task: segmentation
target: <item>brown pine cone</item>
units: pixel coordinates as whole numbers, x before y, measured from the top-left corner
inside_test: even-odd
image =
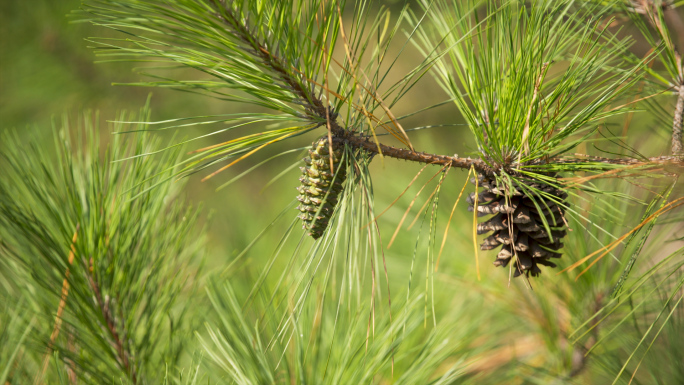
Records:
[[[566,234],[563,207],[545,196],[536,193],[532,198],[522,189],[509,191],[503,186],[498,186],[496,180],[478,174],[478,185],[484,190],[478,194],[477,216],[494,215],[488,220],[477,225],[477,234],[493,233],[481,243],[481,250],[490,250],[502,246],[493,265],[506,267],[510,261],[514,260],[513,270],[516,277],[523,273],[537,277],[541,272],[539,265],[556,267],[550,258],[560,258],[561,254],[558,250],[563,247],[561,240]],[[526,183],[528,190],[533,189],[539,190],[556,197],[561,204],[568,196],[563,190],[537,181]],[[469,211],[473,211],[474,207],[475,193],[468,195]],[[551,233],[547,231],[542,218],[545,218]],[[470,182],[475,183],[474,179]]]

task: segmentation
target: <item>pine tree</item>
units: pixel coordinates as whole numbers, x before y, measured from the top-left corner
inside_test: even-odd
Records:
[[[58,167],[37,149],[24,157],[17,137],[2,151],[10,170],[0,187],[3,270],[17,277],[3,294],[9,304],[0,339],[21,346],[0,362],[15,365],[0,380],[59,379],[64,382],[193,383],[209,381],[246,384],[279,383],[505,383],[522,378],[532,383],[623,382],[659,375],[659,366],[646,353],[673,358],[681,344],[655,343],[659,335],[677,335],[681,326],[682,248],[658,256],[657,246],[678,239],[671,233],[681,219],[676,184],[682,165],[682,114],[684,110],[684,65],[669,28],[677,18],[675,3],[656,1],[514,1],[438,0],[407,3],[397,14],[370,1],[88,0],[76,17],[116,31],[118,38],[90,38],[101,60],[155,62],[138,70],[147,80],[129,85],[172,88],[248,107],[241,112],[158,121],[121,116],[114,130],[123,137],[101,161],[98,140],[87,141],[89,156],[72,154],[83,142],[71,140],[66,121]],[[178,181],[199,173],[206,181],[263,155],[224,187],[277,157],[295,153],[303,155],[278,175],[296,178],[289,170],[301,169],[297,191],[280,191],[293,199],[268,227],[208,280],[207,295],[212,312],[190,306],[201,295],[186,286],[198,267],[201,240],[193,226],[197,216],[175,200]],[[408,127],[406,122],[448,106],[455,119],[442,125],[464,137],[473,147],[467,156],[447,155],[417,146],[417,131],[439,128],[432,125]],[[650,145],[627,145],[628,135],[613,135],[614,124],[628,123],[641,105],[660,122],[652,130],[668,137],[668,152]],[[178,145],[213,136],[230,137],[181,157],[176,144],[163,149],[147,131],[160,131],[220,125]],[[383,174],[398,174],[396,159],[424,166],[410,182],[373,184]],[[634,56],[629,38],[613,26],[630,21],[653,48],[643,57]],[[425,85],[445,97],[439,104],[405,107],[407,95]],[[403,215],[390,218],[403,196],[430,166],[435,173],[418,191]],[[469,265],[473,252],[451,247],[465,227],[473,237],[476,276],[452,270]],[[458,168],[476,189],[465,196],[473,221],[457,206],[468,182],[457,195],[450,185]],[[377,190],[404,189],[384,212],[375,208]],[[479,267],[479,249],[509,272]],[[668,381],[683,378],[674,361],[667,369]],[[413,205],[427,186],[432,193],[417,211]],[[411,53],[420,60],[412,69],[399,66]],[[391,252],[409,262],[400,270],[386,254]],[[448,258],[452,271],[438,273],[439,262]],[[386,221],[399,222],[389,238]],[[445,200],[455,202],[449,212],[438,204]],[[405,220],[412,209],[416,218],[404,229]],[[37,261],[46,265],[44,272],[29,267]],[[193,365],[189,378],[179,367]],[[27,348],[30,334],[35,334],[33,350]],[[256,259],[269,246],[273,254]],[[204,358],[191,361],[196,348]]]

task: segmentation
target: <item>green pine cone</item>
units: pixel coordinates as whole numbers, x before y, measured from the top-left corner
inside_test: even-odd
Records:
[[[304,159],[307,167],[301,167],[302,175],[299,180],[302,184],[296,188],[300,193],[297,198],[300,204],[297,208],[301,213],[299,217],[303,222],[303,228],[308,230],[309,234],[315,239],[320,238],[327,227],[337,202],[339,194],[343,191],[346,174],[346,167],[342,160],[345,145],[334,139],[332,145],[333,154],[330,154],[330,147],[327,135],[313,143],[309,151],[310,157]],[[333,169],[330,170],[331,156]]]

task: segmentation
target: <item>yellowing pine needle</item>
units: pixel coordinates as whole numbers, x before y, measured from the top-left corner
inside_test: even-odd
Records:
[[[477,216],[478,200],[478,196],[479,180],[476,175],[475,179],[476,185],[474,197],[473,214],[473,242],[474,246],[477,276],[479,282],[481,280],[479,263],[479,259],[477,237]],[[475,167],[471,166],[471,170],[469,171],[475,172],[474,168]]]
[[[377,219],[390,209],[408,190],[417,179],[419,176],[425,169],[428,165],[429,164],[425,164],[421,169],[414,177],[402,193],[385,209],[378,215],[377,216],[376,215],[374,220],[366,225],[366,227],[370,225],[371,223],[376,222],[377,222]]]
[[[557,273],[557,275],[566,272],[570,272],[588,260],[595,255],[600,253],[604,252],[598,257],[574,279],[577,280],[602,258],[615,248],[630,235],[657,217],[668,211],[669,211],[684,204],[684,197],[681,197],[667,204],[648,217],[638,225],[628,232],[616,240],[594,252],[583,258]]]
[[[359,111],[363,114],[367,116],[371,122],[376,122],[375,126],[368,124],[375,138],[375,132],[377,127],[379,126],[383,128],[391,134],[391,135],[402,143],[408,146],[413,150],[411,146],[410,142],[405,141],[403,137],[396,133],[394,129],[388,125],[379,118],[378,118],[370,112],[363,106],[361,106],[361,110],[355,107]],[[379,143],[377,143],[378,147],[379,149]],[[378,142],[377,139],[376,137],[376,142]],[[361,86],[362,87],[365,89],[365,87]]]
[[[327,91],[338,99],[344,102],[373,121],[376,122],[394,137],[407,146],[411,146],[411,144],[406,142],[402,136],[397,134],[394,130],[380,119],[367,110],[362,106],[348,100],[341,95],[325,86],[313,80],[306,77],[303,72],[293,66],[292,69],[303,76],[304,80],[321,88]],[[331,57],[325,47],[320,47],[329,59],[355,80],[358,85],[363,88],[364,91],[379,103],[381,102],[375,98],[365,86],[361,84],[356,76],[348,70],[338,61],[333,57]],[[318,45],[317,42],[309,37],[306,37],[314,44]],[[342,30],[342,36],[344,39],[344,30]],[[347,52],[350,50],[345,46]],[[352,67],[357,68],[353,64]]]
[[[658,96],[669,91],[670,91],[676,87],[674,86],[673,86],[669,88],[661,91],[654,94],[643,97],[638,99],[632,100],[632,101],[622,105],[609,110],[608,111],[608,112],[615,111],[635,103],[651,98]]]
[[[444,180],[443,178],[442,178],[436,187],[428,198],[418,211],[416,215],[411,223],[406,230],[410,230],[414,225],[419,217],[421,212],[423,212],[423,211],[432,198],[434,196],[441,186]],[[449,166],[446,171],[447,174],[451,167],[451,166]]]
[[[48,349],[44,357],[40,373],[36,379],[36,383],[42,382],[49,365],[49,361],[56,339],[59,335],[62,323],[62,316],[66,303],[69,292],[69,282],[70,268],[67,267],[61,291],[61,296],[56,315],[53,330],[50,336],[50,341],[48,345]],[[78,232],[80,228],[80,222],[77,226],[72,238],[68,259],[69,266],[72,266],[76,253],[75,246],[78,236]]]
[[[406,140],[404,143],[408,146],[411,151],[415,151],[415,150],[407,134],[392,112],[386,105],[384,101],[381,97],[377,91],[374,91],[375,97],[374,97],[386,114],[390,119],[396,128],[400,130]],[[362,71],[363,75],[370,84],[370,81],[365,73]]]
[[[570,178],[566,178],[567,183],[568,187],[574,187],[582,184],[590,180],[601,178],[607,178],[608,176],[628,170],[645,166],[652,162],[640,162],[625,167],[611,170],[597,174],[588,176]],[[653,162],[654,165],[658,163]]]
[[[354,74],[348,71],[336,60],[331,57],[332,61],[336,63],[356,81],[366,92],[369,95],[380,105],[392,122],[401,132],[406,140],[405,142],[402,138],[398,137],[390,127],[383,124],[381,125],[396,138],[409,147],[413,151],[415,151],[405,131],[377,92],[376,90],[372,92],[360,82]],[[339,13],[340,32],[342,37],[347,59],[352,68],[359,68],[355,64],[348,43],[341,14]],[[371,83],[364,71],[360,70],[368,83]],[[382,121],[373,115],[372,118],[375,118],[379,123]]]
[[[390,21],[390,13],[389,11],[385,13],[385,21],[383,29],[378,39],[379,44],[384,41],[385,35],[388,29]]]
[[[435,272],[437,272],[442,253],[444,248],[447,237],[448,232],[450,225],[452,219],[456,208],[468,183],[468,177],[469,179],[472,171],[472,167],[468,172],[465,183],[462,188],[456,201],[455,202],[451,211],[449,219],[447,223],[440,249],[436,263],[435,268]]]
[[[234,139],[224,142],[212,145],[195,150],[192,151],[187,154],[190,154],[204,152],[212,149],[241,141],[244,141],[245,139],[257,137],[262,136],[268,133],[260,132],[262,133],[258,133],[247,135]]]
[[[293,66],[292,69],[302,75],[306,81],[328,91],[338,99],[344,102],[362,114],[382,127],[398,140],[407,146],[411,146],[410,142],[406,142],[402,136],[398,134],[388,125],[370,112],[366,110],[364,106],[355,103],[345,98],[333,91],[313,80],[305,77],[303,72]],[[330,60],[355,80],[357,85],[363,88],[363,90],[377,102],[382,103],[378,99],[373,96],[368,88],[362,85],[354,74],[348,70],[338,61],[329,55],[325,47],[320,47]],[[317,42],[309,37],[310,41],[315,44],[319,44]],[[352,67],[356,68],[350,60],[349,60]],[[344,31],[341,31],[343,35],[344,39]]]
[[[387,247],[389,249],[393,243],[410,210],[414,204],[420,194],[423,190],[435,177],[441,173],[444,168],[444,166],[426,182],[421,188],[415,196],[409,205],[395,231]]]
[[[295,131],[288,134],[281,136],[266,143],[250,151],[234,161],[218,170],[205,177],[201,181],[203,182],[211,178],[217,174],[229,168],[244,159],[252,155],[258,151],[271,144],[282,140],[298,132],[299,131]]]

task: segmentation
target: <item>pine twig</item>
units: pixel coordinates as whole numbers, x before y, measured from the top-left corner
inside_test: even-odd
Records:
[[[660,10],[653,0],[639,0],[638,7],[652,26],[659,31],[660,36],[664,37],[664,42],[674,55],[677,63],[677,67],[676,86],[678,93],[673,119],[673,125],[671,145],[671,155],[677,155],[682,153],[682,129],[684,109],[684,69],[682,65],[682,58],[677,46],[669,37],[666,26],[657,15],[664,11],[675,25],[675,29],[677,33],[680,44],[684,43],[680,40],[684,37],[684,24],[676,11],[666,3],[662,4]]]
[[[677,155],[682,153],[682,129],[684,109],[684,83],[680,81],[680,85],[678,87],[678,96],[675,109],[673,123],[671,151],[672,155]]]
[[[282,60],[271,52],[252,35],[248,27],[240,22],[239,18],[226,6],[225,2],[216,0],[215,4],[220,4],[221,8],[216,15],[246,44],[249,45],[253,53],[257,56],[277,74],[295,93],[304,102],[307,113],[310,117],[320,121],[325,121],[334,137],[341,139],[352,147],[362,149],[372,154],[381,153],[385,156],[417,162],[421,163],[455,167],[466,169],[473,167],[481,173],[491,175],[496,171],[479,159],[463,158],[417,152],[409,149],[402,149],[372,142],[367,138],[356,135],[353,131],[342,128],[336,119],[338,115],[327,110],[321,99],[311,92],[296,78],[286,69],[287,67]]]
[[[83,260],[88,280],[94,293],[96,302],[105,321],[107,330],[112,338],[112,344],[118,355],[118,359],[119,363],[130,378],[134,385],[138,383],[135,367],[131,365],[129,358],[131,355],[129,351],[125,348],[123,340],[119,334],[116,327],[116,319],[112,316],[112,312],[109,306],[110,304],[110,298],[106,297],[103,301],[101,291],[88,267],[88,263],[84,260]]]

